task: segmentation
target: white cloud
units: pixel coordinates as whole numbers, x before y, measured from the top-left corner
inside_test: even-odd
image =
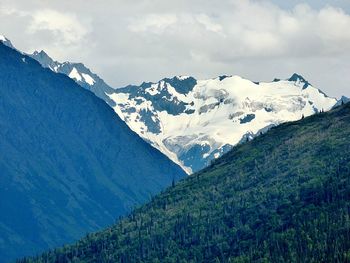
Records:
[[[224,0],[220,1],[204,0],[139,0],[71,1],[67,0],[55,1],[29,0],[0,0],[0,32],[10,38],[17,47],[25,51],[36,49],[44,49],[56,59],[84,62],[114,86],[118,86],[145,81],[154,81],[166,76],[177,75],[192,75],[203,78],[226,74],[238,74],[250,79],[267,80],[277,77],[286,77],[294,72],[299,72],[326,92],[339,95],[343,90],[349,90],[350,74],[344,74],[350,70],[350,2],[341,0],[299,0],[288,1],[272,0]],[[299,4],[304,1],[310,4]],[[333,85],[337,78],[337,85]]]
[[[350,31],[345,29],[350,27],[350,16],[341,10],[330,7],[325,7],[320,10],[314,10],[309,6],[304,4],[298,5],[291,11],[287,11],[272,5],[268,5],[250,1],[243,1],[233,7],[232,13],[223,15],[222,19],[226,21],[226,28],[230,31],[228,41],[232,51],[231,57],[253,56],[257,57],[262,56],[311,56],[328,55],[336,53],[350,52],[349,38],[350,40]]]
[[[149,32],[159,34],[163,33],[169,26],[173,25],[177,22],[177,18],[176,14],[150,14],[143,17],[140,17],[135,19],[129,24],[128,29],[133,32],[137,33],[142,32]]]
[[[63,13],[53,10],[48,9],[44,9],[35,12],[31,15],[32,19],[27,29],[29,33],[37,33],[41,31],[48,31],[52,33],[56,39],[60,40],[61,43],[65,45],[70,45],[79,44],[89,31],[87,27],[80,22],[76,15],[67,13]]]
[[[267,2],[257,2],[245,0],[234,1],[223,12],[215,14],[215,20],[213,15],[202,13],[188,13],[147,14],[132,20],[128,27],[133,34],[146,33],[158,35],[158,44],[166,47],[173,53],[174,47],[172,43],[176,43],[177,46],[188,50],[188,54],[203,54],[216,61],[228,62],[237,58],[248,57],[264,57],[268,56],[277,57],[324,56],[338,54],[350,51],[349,41],[350,37],[350,16],[340,9],[327,6],[319,10],[315,10],[306,4],[300,4],[291,10],[285,10]],[[157,39],[152,40],[153,49],[157,43]],[[149,38],[150,36],[146,34],[137,38]],[[215,45],[210,44],[215,42]]]
[[[207,15],[205,14],[195,15],[197,21],[201,24],[209,31],[211,31],[217,33],[222,33],[223,29],[221,25],[217,23],[216,23]]]
[[[341,9],[337,9],[332,7],[328,7],[321,10],[317,15],[318,22],[319,26],[319,34],[323,41],[328,44],[328,48],[333,51],[340,52],[342,48],[350,49],[350,16],[344,13]],[[332,50],[335,48],[336,50]]]

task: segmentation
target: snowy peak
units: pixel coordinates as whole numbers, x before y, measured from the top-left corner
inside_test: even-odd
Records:
[[[308,116],[323,110],[328,110],[336,103],[336,99],[330,98],[314,87],[300,75],[294,73],[289,79],[270,82],[253,82],[238,76],[220,76],[216,78],[204,80],[197,80],[192,77],[179,77],[165,78],[156,83],[144,83],[138,87],[132,85],[118,89],[108,96],[115,102],[115,112],[137,133],[147,141],[160,150],[175,162],[179,164],[189,173],[197,171],[208,165],[210,161],[220,156],[229,150],[234,145],[258,135],[271,127],[287,121],[297,120],[304,116]]]
[[[303,86],[303,88],[307,88],[311,84],[300,75],[296,73],[294,73],[288,80],[288,81],[297,83],[298,85],[302,84]]]
[[[52,58],[48,56],[48,54],[43,50],[39,51],[41,52],[35,51],[33,52],[32,56],[36,56],[43,60],[47,61],[48,63],[52,63],[54,62]]]
[[[32,54],[30,55],[31,57],[36,59],[42,66],[49,68],[55,72],[57,72],[58,64],[57,62],[52,59],[52,58],[47,55],[47,53],[42,50],[40,52],[36,51]]]
[[[88,73],[92,73],[85,70],[84,69],[85,65],[84,67],[82,64],[76,64],[72,69],[68,75],[71,78],[77,81],[78,82],[82,82],[92,86],[96,83],[96,80],[90,75],[93,75]],[[76,69],[79,68],[80,68],[80,70]],[[87,73],[82,73],[85,72]]]
[[[98,97],[104,100],[111,106],[115,106],[115,104],[106,94],[114,93],[114,89],[107,85],[99,76],[94,73],[82,63],[60,62],[56,61],[49,56],[45,51],[35,51],[34,53],[29,55],[40,63],[43,67],[48,68],[54,72],[64,74],[68,76],[72,79],[78,84],[84,88],[91,91]]]
[[[307,82],[304,78],[304,77],[296,73],[292,73],[294,74],[287,80],[290,81],[297,82],[295,81]]]
[[[0,35],[0,42],[1,42],[5,45],[13,49],[15,49],[10,40],[5,37],[6,36]]]
[[[54,60],[44,51],[37,51],[30,55],[43,66],[55,72],[67,75],[82,87],[92,92],[107,103],[132,130],[179,165],[190,174],[205,167],[213,160],[228,151],[236,144],[251,139],[270,128],[284,122],[297,120],[304,116],[308,116],[324,110],[329,110],[337,103],[336,99],[329,97],[313,86],[303,77],[295,72],[290,78],[284,80],[276,79],[271,82],[254,82],[239,76],[232,76],[222,75],[211,79],[199,80],[190,76],[177,76],[166,78],[154,83],[150,82],[145,82],[140,85],[131,85],[116,89],[111,88],[101,78],[82,63],[60,62]],[[1,35],[0,41],[13,47],[10,41]]]
[[[181,94],[187,94],[191,91],[192,91],[194,87],[197,83],[196,79],[192,78],[194,77],[186,76],[175,76],[172,78],[164,78],[162,81],[172,86],[176,91],[177,92]]]
[[[96,82],[94,74],[86,67],[81,63],[75,63],[65,62],[61,63],[52,59],[45,51],[36,51],[30,56],[39,62],[42,66],[50,69],[55,72],[64,74],[75,80],[79,84],[83,86],[85,85],[93,86]]]
[[[34,59],[40,63],[43,68],[48,68],[54,72],[64,74],[70,77],[78,84],[82,87],[93,92],[96,96],[102,99],[108,103],[112,108],[116,104],[111,100],[107,94],[110,94],[114,92],[114,89],[107,85],[99,76],[92,72],[84,64],[80,63],[63,62],[63,63],[57,61],[51,58],[45,51],[41,50],[42,51],[36,51],[31,54],[20,53],[27,55]],[[12,44],[11,41],[4,36],[0,34],[0,42],[7,46],[11,48],[16,49]],[[25,62],[25,58],[21,59]]]

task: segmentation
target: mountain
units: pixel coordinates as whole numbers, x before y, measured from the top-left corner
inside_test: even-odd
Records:
[[[109,98],[106,94],[113,93],[114,90],[109,86],[97,75],[91,72],[86,66],[81,63],[76,63],[66,62],[62,63],[55,61],[50,57],[43,51],[35,51],[34,53],[29,55],[40,63],[43,67],[48,68],[53,71],[57,73],[61,73],[67,75],[72,79],[78,84],[84,88],[91,91],[98,97],[104,100],[112,107],[116,106],[115,105],[114,101]]]
[[[0,35],[0,42],[9,47],[13,49],[15,49],[10,40],[5,37],[6,36]]]
[[[133,207],[147,201],[150,197],[185,175],[183,170],[133,132],[129,128],[106,103],[89,91],[83,89],[68,77],[43,68],[37,61],[0,43],[0,207],[0,263],[20,256],[31,255],[46,249],[76,240],[88,232],[94,231],[113,223],[117,217],[129,212]]]
[[[337,107],[343,104],[350,102],[350,98],[346,97],[347,96],[342,96],[337,102],[334,107]]]
[[[287,80],[276,79],[272,82],[253,82],[237,76],[220,76],[214,79],[204,80],[198,80],[192,77],[178,76],[171,78],[166,78],[156,83],[143,83],[139,86],[131,85],[122,88],[114,89],[105,84],[98,76],[79,63],[60,63],[51,59],[45,52],[34,52],[31,56],[40,62],[43,66],[67,75],[85,88],[92,91],[99,97],[105,100],[115,111],[121,119],[125,121],[132,130],[179,165],[189,174],[197,171],[209,165],[212,161],[228,151],[236,144],[250,139],[283,122],[297,120],[304,116],[308,116],[317,112],[330,109],[337,103],[336,99],[328,97],[319,90],[314,87],[300,75],[294,74]],[[97,82],[89,81],[90,77]]]
[[[284,122],[297,120],[304,116],[308,116],[323,110],[329,110],[337,101],[333,98],[328,97],[309,83],[301,76],[296,73],[287,80],[277,80],[267,83],[256,83],[237,76],[221,76],[215,79],[203,80],[197,80],[192,77],[181,77],[167,78],[155,83],[144,83],[139,86],[129,86],[118,89],[108,96],[117,103],[114,108],[117,113],[129,126],[133,130],[190,173],[197,171],[209,165],[211,161],[225,153],[238,143],[250,139],[272,127]]]
[[[17,262],[195,262],[348,262],[350,258],[350,209],[350,147],[348,139],[350,135],[350,103],[326,113],[320,113],[296,122],[288,122],[272,129],[251,141],[237,146],[200,172],[184,179],[157,196],[149,203],[137,209],[117,224],[97,233],[90,234],[75,244],[47,252],[37,258],[21,260]]]

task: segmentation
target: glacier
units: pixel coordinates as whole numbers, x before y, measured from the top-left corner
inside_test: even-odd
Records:
[[[322,111],[326,111],[339,104],[340,100],[328,96],[311,84],[300,75],[295,73],[288,79],[275,79],[270,82],[256,82],[237,76],[229,76],[225,75],[210,79],[199,80],[190,76],[177,76],[170,78],[165,78],[157,82],[145,82],[139,85],[131,85],[119,88],[112,88],[82,63],[60,62],[55,61],[43,51],[37,51],[29,55],[38,61],[41,65],[54,71],[69,76],[81,86],[91,91],[98,97],[104,100],[127,125],[142,138],[178,164],[190,175],[209,165],[211,161],[221,156],[231,149],[236,144],[249,140],[271,128],[282,123],[299,119]]]
[[[294,73],[288,80],[275,80],[271,82],[253,82],[238,76],[221,76],[216,78],[204,80],[197,80],[191,77],[176,76],[170,79],[164,79],[156,83],[144,83],[139,86],[129,86],[117,89],[111,94],[107,95],[115,102],[114,110],[135,132],[178,164],[189,174],[197,171],[209,165],[212,160],[218,158],[238,143],[251,139],[272,127],[287,121],[294,121],[313,114],[331,109],[338,101],[334,98],[329,97],[306,81],[303,77]]]

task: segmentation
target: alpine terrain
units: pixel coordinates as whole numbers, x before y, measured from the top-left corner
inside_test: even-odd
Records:
[[[280,80],[276,79],[272,82],[253,82],[237,76],[221,76],[215,79],[199,80],[192,77],[178,76],[171,78],[166,78],[156,83],[143,83],[139,86],[131,85],[121,88],[113,89],[81,63],[59,62],[53,60],[44,52],[34,52],[31,56],[40,62],[43,66],[67,75],[85,88],[92,91],[99,97],[105,100],[126,123],[134,131],[152,145],[178,164],[189,174],[205,167],[213,160],[225,153],[238,143],[250,139],[272,127],[284,122],[297,120],[321,111],[326,111],[330,109],[337,103],[336,99],[329,97],[314,87],[298,74],[293,74],[288,80]]]
[[[100,77],[93,73],[86,67],[81,63],[76,63],[66,62],[62,63],[55,61],[50,57],[43,50],[39,52],[37,50],[32,54],[28,54],[40,63],[43,67],[48,68],[56,73],[60,73],[64,74],[68,76],[81,86],[86,89],[92,91],[95,95],[104,100],[111,106],[115,106],[115,103],[106,95],[113,92],[113,89],[104,82]]]
[[[317,114],[299,121],[285,123],[250,141],[237,146],[212,163],[210,167],[186,178],[153,198],[151,202],[135,210],[117,224],[97,233],[90,234],[75,244],[47,252],[36,258],[19,260],[20,263],[37,262],[213,262],[350,262],[350,143],[350,103],[328,112]]]
[[[113,223],[116,218],[128,212],[134,207],[144,202],[173,182],[185,176],[182,169],[153,147],[148,144],[129,128],[106,103],[89,91],[85,90],[65,75],[56,73],[44,68],[35,60],[5,45],[0,41],[0,198],[0,262],[6,262],[25,255],[33,255],[43,250],[76,240],[88,232],[95,231]]]
[[[238,143],[253,138],[271,127],[287,121],[292,121],[323,111],[331,109],[336,103],[336,99],[328,97],[310,84],[300,75],[295,74],[287,80],[278,80],[268,83],[256,83],[237,76],[222,76],[214,79],[204,80],[197,80],[192,77],[177,77],[162,80],[157,83],[144,83],[140,86],[128,86],[117,90],[108,96],[116,102],[114,109],[123,120],[136,132],[142,137],[164,153],[190,173],[197,171],[209,165],[211,161],[225,153]]]

